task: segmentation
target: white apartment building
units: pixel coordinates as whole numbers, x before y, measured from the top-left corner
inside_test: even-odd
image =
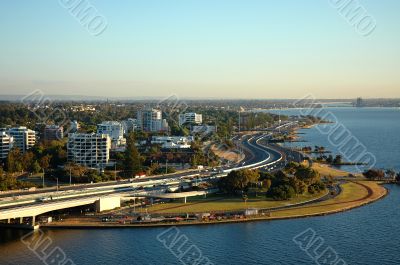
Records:
[[[8,155],[9,151],[12,149],[13,145],[13,137],[9,136],[6,132],[0,132],[0,159],[5,159]]]
[[[36,144],[36,132],[26,128],[28,127],[19,126],[21,127],[17,127],[6,129],[2,129],[1,131],[5,132],[14,139],[14,143],[13,146],[19,149],[23,152],[25,152]]]
[[[97,168],[101,169],[107,166],[109,162],[111,145],[111,139],[108,134],[97,134],[73,133],[69,135],[67,147],[68,161],[73,162],[80,165],[92,168]]]
[[[97,133],[100,134],[108,134],[111,139],[112,144],[111,149],[116,149],[125,145],[126,144],[126,140],[124,137],[124,133],[125,133],[123,125],[120,122],[116,121],[105,121],[100,124],[97,125]]]
[[[166,121],[162,119],[162,113],[160,110],[154,109],[145,109],[137,112],[137,125],[138,129],[143,131],[150,132],[156,132],[168,130],[168,125]]]
[[[202,114],[192,113],[184,113],[179,115],[179,126],[181,126],[184,124],[202,124]]]

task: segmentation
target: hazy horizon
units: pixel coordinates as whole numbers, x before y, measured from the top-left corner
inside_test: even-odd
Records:
[[[360,1],[368,16],[376,20],[376,28],[367,35],[360,34],[332,4],[330,0],[309,3],[287,0],[277,2],[257,0],[249,1],[175,1],[167,2],[159,0],[143,1],[119,1],[118,4],[103,0],[87,1],[106,22],[106,27],[95,37],[64,4],[72,1],[48,1],[9,1],[1,4],[0,31],[2,38],[0,45],[0,95],[26,95],[37,89],[49,95],[81,95],[85,97],[134,98],[152,97],[161,98],[173,95],[183,98],[206,99],[296,99],[311,94],[320,99],[379,98],[400,98],[400,77],[397,72],[400,67],[399,2],[391,0],[377,2],[370,0]]]

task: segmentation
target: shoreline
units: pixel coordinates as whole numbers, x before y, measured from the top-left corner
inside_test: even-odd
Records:
[[[211,225],[226,224],[232,224],[252,222],[270,221],[274,221],[294,219],[306,218],[331,215],[346,212],[375,202],[384,198],[389,194],[389,190],[380,183],[376,182],[372,182],[382,189],[380,194],[374,193],[372,189],[368,186],[359,182],[351,182],[356,183],[362,186],[368,191],[368,195],[364,198],[358,199],[361,201],[355,205],[345,206],[336,209],[323,211],[318,211],[314,213],[304,214],[290,214],[286,216],[263,216],[251,217],[240,219],[204,221],[185,222],[167,223],[141,224],[106,224],[102,223],[88,224],[58,224],[40,225],[41,229],[98,229],[143,228],[153,228],[177,226]],[[303,209],[308,207],[298,207],[290,210]],[[320,206],[316,205],[311,205],[311,207],[323,207],[323,205]],[[271,211],[272,214],[280,211]],[[350,202],[342,202],[343,205]],[[373,198],[375,194],[377,197]]]
[[[159,227],[182,226],[205,225],[227,224],[231,224],[249,222],[273,221],[323,216],[344,212],[370,204],[386,197],[389,193],[388,189],[379,182],[367,182],[360,180],[349,180],[347,183],[357,184],[365,189],[362,191],[368,193],[363,198],[357,198],[358,195],[350,196],[350,201],[338,201],[334,198],[329,199],[321,203],[318,202],[306,205],[280,210],[271,209],[266,216],[265,213],[261,215],[243,217],[235,219],[205,220],[187,221],[183,222],[155,223],[130,223],[126,224],[112,223],[92,222],[78,221],[75,223],[55,223],[40,225],[45,229],[107,229],[130,228],[142,228]],[[323,172],[325,167],[329,171],[335,171],[339,174],[345,175],[351,172],[335,169],[332,165],[315,163],[318,167],[317,171]],[[294,135],[298,136],[298,130],[303,129],[308,129],[318,125],[318,123],[301,128],[294,129]]]

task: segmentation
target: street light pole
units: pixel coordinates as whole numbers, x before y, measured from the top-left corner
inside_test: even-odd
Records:
[[[117,171],[116,166],[117,168],[117,163],[115,160],[114,168],[114,172],[115,182],[117,179],[117,174],[116,169]]]
[[[44,179],[45,175],[45,170],[43,167],[43,171],[42,182],[42,187],[44,188],[45,187],[45,183]]]
[[[70,183],[69,183],[71,187],[72,183],[72,170],[70,167],[70,175],[69,173],[70,180],[69,178],[70,182],[69,180]]]

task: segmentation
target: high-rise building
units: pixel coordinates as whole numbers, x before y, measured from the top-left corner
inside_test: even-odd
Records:
[[[46,125],[44,129],[43,138],[46,141],[60,140],[61,139],[64,137],[64,131],[62,126],[54,125]]]
[[[181,126],[184,124],[198,124],[196,125],[202,124],[202,114],[192,113],[185,113],[179,115],[179,125]]]
[[[126,139],[124,137],[124,129],[123,124],[117,121],[106,121],[99,124],[97,126],[97,133],[100,134],[108,134],[111,139],[112,144],[111,148],[114,149],[121,148],[119,147],[124,147],[126,143]]]
[[[120,139],[124,137],[124,131],[123,127],[121,123],[117,121],[105,121],[100,124],[97,125],[97,133],[100,134],[108,134],[112,140],[116,140]]]
[[[6,133],[14,139],[14,147],[18,148],[23,152],[25,152],[36,144],[36,132],[32,130],[26,128],[26,127],[21,126],[19,127],[11,128],[6,130]]]
[[[84,166],[93,168],[97,168],[101,169],[106,167],[108,165],[110,156],[111,140],[108,134],[98,134],[72,133],[68,135],[67,154],[68,152],[68,161]]]
[[[13,145],[13,137],[9,136],[6,132],[2,131],[4,132],[0,132],[0,159],[5,159],[8,155],[9,151],[12,149]]]
[[[167,121],[163,122],[162,117],[162,113],[160,110],[154,109],[145,109],[137,112],[137,119],[138,129],[143,131],[150,132],[156,132],[166,130],[169,128],[165,128],[166,122]]]

